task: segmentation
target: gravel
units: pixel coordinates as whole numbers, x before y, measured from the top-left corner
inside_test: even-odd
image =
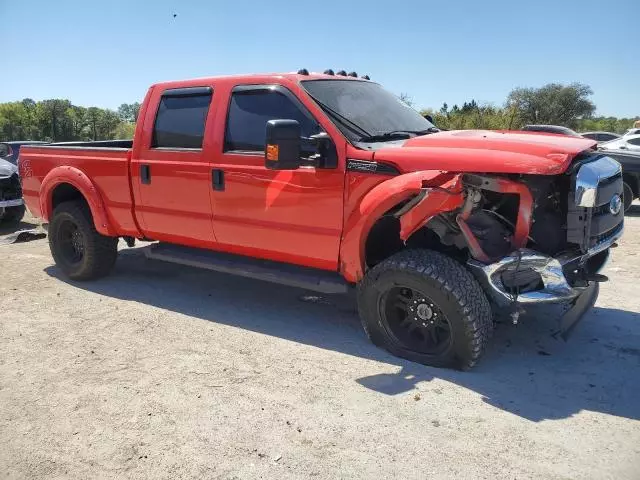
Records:
[[[640,479],[640,294],[640,205],[627,217],[626,234],[604,273],[609,275],[596,306],[567,342],[553,338],[557,312],[540,312],[522,319],[518,326],[500,325],[481,364],[467,373],[430,368],[400,360],[368,344],[360,326],[351,296],[318,296],[305,291],[146,260],[138,248],[123,248],[113,276],[91,283],[69,282],[53,265],[46,240],[0,246],[0,473],[6,478],[335,478]]]

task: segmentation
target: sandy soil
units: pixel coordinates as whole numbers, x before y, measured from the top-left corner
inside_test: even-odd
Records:
[[[309,292],[146,260],[137,248],[123,249],[113,276],[93,283],[67,282],[52,264],[46,239],[0,247],[0,475],[4,478],[335,478],[640,479],[640,268],[640,209],[637,205],[628,218],[626,234],[606,270],[612,281],[603,285],[599,302],[567,343],[550,336],[557,322],[553,314],[539,315],[516,326],[502,324],[480,366],[468,373],[434,369],[399,360],[369,344],[360,328],[351,297],[315,297]]]

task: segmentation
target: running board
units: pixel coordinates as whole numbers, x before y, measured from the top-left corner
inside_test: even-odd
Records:
[[[148,258],[226,273],[314,291],[327,294],[347,293],[349,285],[339,274],[321,270],[287,264],[201,249],[162,243],[157,243],[144,248],[145,254]]]

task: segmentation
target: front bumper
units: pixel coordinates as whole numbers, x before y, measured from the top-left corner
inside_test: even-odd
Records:
[[[580,270],[586,268],[589,260],[599,255],[603,255],[602,261],[595,266],[589,265],[592,270],[589,274],[597,274],[603,267],[608,259],[609,253],[608,249],[618,241],[624,233],[622,225],[615,234],[597,244],[585,254],[565,254],[555,258],[527,249],[521,249],[509,255],[494,263],[486,264],[472,259],[467,262],[468,266],[484,287],[488,294],[497,305],[506,306],[517,302],[521,304],[562,303],[574,300],[584,292],[586,286],[572,286],[573,282],[567,279],[567,270]],[[538,275],[542,284],[534,290],[515,293],[504,284],[503,280],[505,272],[521,271],[526,270]]]
[[[20,206],[24,204],[24,203],[23,199],[14,199],[10,200],[0,200],[0,208],[4,208]]]
[[[588,287],[575,298],[571,307],[563,316],[560,321],[560,327],[558,333],[565,341],[571,333],[573,329],[590,309],[593,307],[597,299],[599,292],[599,282],[592,282]]]

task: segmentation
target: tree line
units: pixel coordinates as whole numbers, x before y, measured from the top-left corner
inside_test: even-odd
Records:
[[[567,126],[578,131],[607,131],[621,133],[632,126],[637,118],[594,117],[596,107],[590,98],[593,93],[589,86],[578,83],[566,85],[552,83],[539,88],[517,88],[511,91],[502,106],[480,105],[473,99],[460,105],[444,103],[439,110],[425,109],[421,113],[431,116],[438,127],[446,129],[494,129],[507,130],[518,129],[527,124],[546,124]],[[17,140],[33,140],[56,141],[132,139],[140,107],[140,103],[122,104],[116,111],[102,108],[76,106],[66,99],[51,99],[37,102],[28,98],[21,101],[0,103],[0,141]],[[412,106],[411,97],[402,93],[399,99]]]
[[[528,124],[544,124],[566,126],[579,132],[592,131],[603,131],[622,133],[633,125],[638,118],[623,118],[595,116],[596,107],[590,98],[593,93],[589,86],[578,83],[566,85],[551,83],[539,88],[517,88],[511,91],[502,106],[480,105],[474,100],[458,105],[450,106],[445,102],[439,110],[425,109],[420,113],[431,116],[438,127],[451,130],[460,129],[483,129],[516,130]],[[411,105],[411,99],[405,94],[401,94],[400,99]]]
[[[28,98],[21,101],[0,103],[0,141],[19,140],[38,140],[59,142],[68,141],[78,141],[120,139],[132,138],[140,107],[139,103],[121,104],[117,111],[95,107],[85,107],[74,105],[68,99],[50,99],[37,102]]]

